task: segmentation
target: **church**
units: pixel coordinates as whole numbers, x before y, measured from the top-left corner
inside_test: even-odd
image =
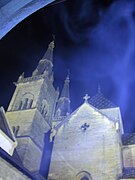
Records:
[[[135,180],[135,134],[124,134],[123,125],[121,117],[120,108],[115,105],[106,98],[104,96],[99,87],[97,94],[90,98],[88,94],[83,97],[84,103],[74,111],[71,113],[70,106],[71,101],[69,92],[70,86],[70,78],[68,74],[65,80],[62,91],[61,92],[53,86],[54,79],[53,70],[53,56],[54,42],[51,42],[44,56],[39,62],[37,67],[32,73],[31,77],[25,77],[23,72],[20,76],[15,84],[16,88],[6,113],[3,107],[0,108],[0,180],[29,180],[27,179],[36,180],[119,180]]]

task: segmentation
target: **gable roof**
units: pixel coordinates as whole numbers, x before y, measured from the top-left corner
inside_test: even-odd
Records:
[[[89,100],[89,103],[93,106],[98,109],[104,109],[118,107],[116,105],[111,102],[111,101],[104,97],[104,95],[100,92],[99,92]]]

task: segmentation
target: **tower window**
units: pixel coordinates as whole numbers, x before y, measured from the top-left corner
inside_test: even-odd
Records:
[[[56,112],[56,117],[60,117],[61,113],[61,110],[59,108]]]
[[[18,110],[25,109],[30,109],[31,108],[33,103],[33,99],[28,99],[27,97],[24,101],[20,101],[20,103],[18,109]]]
[[[19,107],[18,105],[18,110],[22,110],[29,109],[31,108],[33,103],[34,95],[30,93],[25,93],[23,96],[21,101],[20,102]]]
[[[28,101],[28,105],[27,108],[30,109],[31,108],[33,103],[33,99],[31,99]]]
[[[15,126],[17,127],[13,126],[12,129],[15,137],[17,137],[17,136],[20,126]]]
[[[46,100],[44,99],[42,102],[40,111],[42,115],[44,118],[48,115],[49,111],[49,106]]]
[[[42,106],[41,110],[41,114],[45,113],[44,112],[45,106]]]
[[[47,109],[44,108],[43,115],[44,118],[47,114]]]
[[[47,114],[47,109],[45,105],[44,105],[41,110],[41,114],[43,115],[44,118]]]
[[[15,131],[15,126],[13,126],[12,128],[13,134]]]
[[[22,104],[23,104],[21,100],[18,108],[18,110],[22,109]]]
[[[22,106],[23,111],[25,109],[27,109],[28,102],[28,98],[27,97],[24,101],[23,108]]]

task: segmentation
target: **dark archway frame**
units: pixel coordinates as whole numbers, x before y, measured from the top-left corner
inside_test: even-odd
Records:
[[[48,5],[51,5],[59,3],[65,1],[65,0],[30,0],[20,0],[22,1],[14,0],[5,0],[0,2],[0,40],[3,37],[12,29],[23,20],[38,10]]]
[[[84,177],[86,177],[90,180],[92,180],[92,177],[90,173],[84,170],[85,171],[79,171],[81,172],[77,173],[76,178],[76,180],[80,180]]]

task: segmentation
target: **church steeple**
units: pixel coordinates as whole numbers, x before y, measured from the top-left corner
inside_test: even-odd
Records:
[[[44,134],[49,131],[52,125],[52,120],[54,116],[57,99],[58,99],[59,91],[55,89],[52,83],[53,77],[53,68],[52,70],[53,64],[52,65],[53,54],[54,42],[51,42],[44,56],[39,62],[37,67],[33,73],[31,77],[24,77],[24,73],[20,75],[18,80],[16,84],[16,89],[13,96],[7,111],[6,115],[9,120],[14,131],[17,136],[15,137],[19,142],[17,149],[18,154],[21,160],[24,167],[30,171],[40,173],[40,165],[42,160],[42,156],[44,151]],[[32,150],[36,155],[33,158]],[[19,119],[15,118],[19,116]]]
[[[48,48],[44,55],[42,59],[46,59],[51,61],[52,63],[53,59],[53,50],[55,46],[54,45],[54,41],[52,41],[48,46]]]
[[[68,75],[65,80],[65,81],[61,95],[58,101],[58,103],[56,109],[56,117],[60,117],[68,115],[70,112],[70,100],[69,85],[70,81],[69,76],[70,75]]]
[[[39,62],[37,68],[33,71],[32,76],[42,75],[43,74],[47,75],[50,80],[53,81],[53,70],[52,72],[53,65],[52,60],[53,62],[53,53],[54,45],[54,41],[52,41],[48,46],[48,48],[43,57]]]
[[[64,86],[61,94],[61,98],[64,97],[69,99],[70,98],[69,91],[69,84],[70,82],[69,75],[68,75],[65,80]]]

